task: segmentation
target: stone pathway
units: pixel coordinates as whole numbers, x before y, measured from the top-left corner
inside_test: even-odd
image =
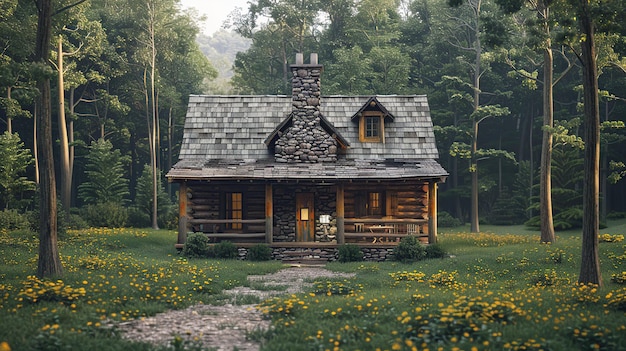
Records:
[[[233,304],[240,298],[251,295],[258,297],[262,300],[276,296],[301,292],[312,285],[311,281],[322,278],[354,278],[354,274],[332,272],[321,267],[296,267],[285,268],[273,274],[248,276],[248,281],[257,282],[265,286],[286,286],[286,290],[255,290],[248,287],[237,287],[223,292],[231,296],[230,303],[218,306],[210,305],[195,305],[183,310],[173,310],[158,314],[154,316],[117,324],[117,329],[125,339],[148,342],[157,345],[170,345],[176,336],[180,336],[185,340],[190,340],[212,350],[227,351],[235,350],[246,351],[254,351],[259,350],[260,346],[256,341],[247,340],[246,336],[250,332],[267,330],[270,326],[270,321],[262,319],[262,314],[256,309],[256,305],[241,305]]]

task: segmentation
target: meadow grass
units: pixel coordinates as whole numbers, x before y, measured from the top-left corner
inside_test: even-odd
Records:
[[[607,234],[600,245],[603,288],[577,285],[581,240],[579,231],[558,232],[556,244],[540,244],[538,233],[521,227],[481,227],[483,233],[470,235],[464,227],[440,232],[439,240],[451,257],[411,263],[385,262],[330,263],[327,268],[336,271],[357,273],[355,278],[317,280],[309,291],[259,302],[259,309],[274,323],[269,331],[251,333],[250,337],[263,342],[263,350],[626,350],[626,273],[623,264],[626,258],[623,236],[626,231],[626,221],[612,223],[600,233]],[[154,346],[122,340],[110,326],[112,321],[124,321],[199,303],[220,303],[225,299],[221,291],[239,285],[250,286],[247,276],[274,272],[283,267],[279,262],[254,262],[231,260],[186,259],[179,256],[173,246],[176,234],[170,231],[96,228],[70,232],[60,238],[60,251],[65,273],[62,278],[42,281],[32,276],[36,269],[38,239],[32,233],[0,231],[0,350],[155,350]]]

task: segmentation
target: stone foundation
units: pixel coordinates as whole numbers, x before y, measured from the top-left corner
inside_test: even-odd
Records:
[[[333,262],[338,260],[338,247],[326,248],[293,248],[277,247],[273,248],[272,257],[273,260],[288,260],[296,257],[300,257],[304,259],[316,259],[325,260],[329,262]],[[383,261],[393,260],[393,248],[361,248],[363,255],[363,260],[370,262],[385,262]],[[247,248],[238,248],[238,260],[245,260],[247,256],[248,250]]]

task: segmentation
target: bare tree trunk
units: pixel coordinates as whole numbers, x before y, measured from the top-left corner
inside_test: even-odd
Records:
[[[532,204],[533,192],[534,180],[534,176],[533,172],[534,168],[534,161],[533,142],[534,138],[533,137],[533,125],[534,107],[534,103],[531,109],[530,115],[529,140],[529,164],[530,168],[529,175],[529,187],[528,200],[529,198],[528,204]],[[533,209],[529,206],[528,213],[528,218],[532,218],[533,214]]]
[[[40,174],[40,194],[41,198],[40,205],[39,251],[37,274],[40,277],[48,277],[61,275],[63,271],[58,251],[57,234],[56,185],[54,170],[52,134],[51,129],[51,103],[50,78],[41,75],[36,82],[40,93],[35,103],[35,111],[38,121],[37,125],[38,129],[37,137],[39,161],[41,162],[39,170]],[[38,20],[35,54],[34,61],[46,66],[50,50],[51,30],[51,17],[52,13],[51,0],[37,0]]]
[[[58,115],[58,123],[60,143],[61,175],[61,202],[63,206],[65,218],[68,218],[71,204],[71,185],[72,181],[71,177],[69,147],[67,127],[65,112],[64,78],[63,63],[62,38],[59,35],[58,42],[58,58],[57,62],[58,76],[58,104],[59,108]]]
[[[7,132],[11,134],[12,134],[12,118],[9,116],[7,116]],[[8,88],[7,86],[7,98],[9,102],[11,99],[11,89],[13,89],[9,86]]]
[[[597,69],[595,46],[595,28],[591,18],[587,0],[581,0],[581,10],[580,21],[582,32],[586,37],[581,43],[583,70],[584,104],[584,139],[585,145],[583,199],[583,217],[582,240],[581,267],[578,283],[590,283],[602,286],[598,245],[599,221],[599,157],[600,152],[599,111]]]
[[[471,168],[470,170],[472,178],[471,191],[471,216],[470,220],[471,224],[471,233],[477,233],[480,231],[479,226],[479,215],[478,206],[479,202],[478,179],[478,170],[476,157],[478,132],[478,121],[474,120],[472,121],[473,133],[473,137],[471,149]],[[480,1],[478,1],[475,8],[475,12],[477,24],[475,30],[475,42],[474,46],[475,52],[473,90],[474,105],[473,112],[476,112],[480,106],[480,89],[481,67],[481,58],[482,50],[480,38],[480,27],[477,22],[480,20]]]
[[[152,125],[152,138],[151,142],[152,164],[152,183],[153,187],[152,220],[152,229],[159,229],[158,224],[158,178],[157,155],[157,150],[156,146],[157,138],[158,116],[156,101],[156,89],[155,85],[156,63],[156,50],[155,15],[155,10],[153,7],[152,11],[151,28],[150,26],[151,35],[151,47],[152,51],[151,60],[151,95]]]
[[[72,88],[70,94],[71,98],[70,111],[72,118],[70,118],[69,124],[68,128],[69,128],[68,132],[69,152],[69,169],[70,187],[73,181],[73,170],[75,155],[75,150],[74,141],[75,143],[74,134],[74,122],[73,118],[74,114],[74,95],[76,89]],[[70,197],[70,202],[72,200]]]
[[[173,147],[172,139],[173,135],[173,108],[171,107],[169,108],[168,119],[168,132],[167,130],[168,136],[167,135],[168,141],[168,153],[167,157],[168,161],[167,165],[167,169],[170,169],[172,167],[173,157],[172,147]],[[171,182],[168,182],[168,195],[171,200],[172,194],[172,186]]]
[[[39,168],[38,145],[37,138],[38,140],[38,135],[37,128],[38,130],[38,125],[37,121],[39,117],[38,116],[37,108],[34,109],[33,118],[33,152],[34,156],[35,176],[35,182],[38,186],[40,183]]]
[[[477,148],[478,125],[477,121],[473,121],[473,138],[471,148],[471,163],[470,167],[471,177],[471,233],[477,233],[480,231],[479,226],[478,201],[478,176],[477,163],[475,159],[475,155]]]
[[[543,92],[543,131],[540,172],[540,209],[541,231],[541,242],[547,242],[551,243],[556,241],[554,230],[551,193],[551,166],[553,137],[552,133],[553,123],[553,56],[549,37],[545,42],[543,70],[544,75]],[[544,28],[549,36],[549,30],[545,24]]]
[[[148,129],[148,133],[150,156],[150,161],[152,181],[152,202],[151,225],[153,229],[158,229],[158,215],[157,211],[158,207],[158,173],[156,149],[158,116],[157,112],[155,79],[156,69],[156,10],[154,1],[148,1],[147,6],[149,20],[147,29],[149,50],[150,50],[150,62],[148,63],[150,67],[150,87],[148,87],[147,76],[148,75],[147,66],[144,72],[144,88],[146,107],[146,116]]]

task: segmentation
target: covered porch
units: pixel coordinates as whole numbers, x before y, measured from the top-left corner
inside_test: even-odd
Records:
[[[275,247],[330,247],[350,243],[365,247],[392,247],[397,245],[402,238],[408,235],[416,235],[425,244],[437,242],[436,192],[438,179],[403,179],[394,181],[373,180],[363,181],[295,181],[273,180],[220,181],[188,180],[180,182],[178,239],[175,247],[182,248],[188,233],[197,232],[205,233],[212,243],[229,240],[242,248],[262,243]]]

